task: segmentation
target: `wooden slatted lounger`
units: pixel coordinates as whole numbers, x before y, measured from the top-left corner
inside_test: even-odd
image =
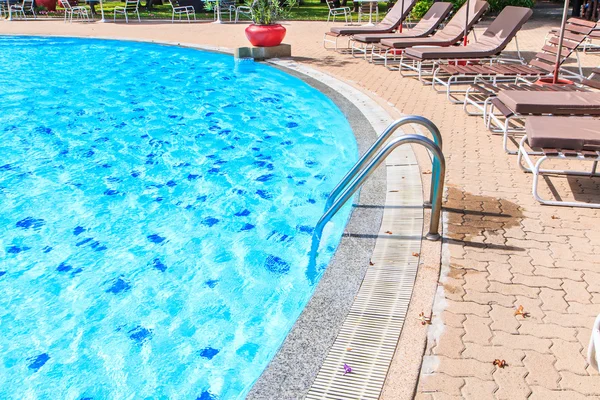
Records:
[[[546,174],[575,175],[581,176],[600,177],[597,171],[597,166],[600,159],[600,119],[575,117],[539,117],[533,116],[528,118],[525,124],[526,134],[520,142],[518,160],[519,165],[524,171],[533,173],[533,184],[532,191],[534,198],[542,204],[564,206],[600,208],[600,203],[588,203],[577,201],[545,200],[538,193],[539,176]],[[542,169],[542,164],[547,160],[578,161],[592,161],[592,172],[566,170],[552,170]],[[540,157],[535,163],[532,157],[532,152],[528,151],[526,147],[541,148]]]

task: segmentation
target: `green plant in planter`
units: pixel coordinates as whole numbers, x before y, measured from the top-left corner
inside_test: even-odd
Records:
[[[257,25],[270,25],[275,24],[279,21],[289,18],[291,9],[293,7],[297,4],[297,0],[246,0],[245,5],[250,8],[253,23]]]

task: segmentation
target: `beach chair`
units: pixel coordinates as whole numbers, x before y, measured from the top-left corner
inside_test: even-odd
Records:
[[[178,0],[168,0],[168,1],[172,8],[172,23],[174,23],[176,14],[179,16],[179,21],[181,21],[184,14],[187,18],[188,23],[191,23],[190,15],[193,16],[194,21],[196,21],[196,16],[194,7],[190,5],[184,6],[179,5]]]
[[[484,81],[496,82],[501,81],[533,81],[546,76],[550,76],[554,71],[557,54],[558,37],[554,37],[525,65],[519,65],[503,63],[504,59],[500,58],[480,62],[476,60],[456,60],[453,66],[448,63],[439,65],[433,74],[432,85],[435,90],[440,91],[437,86],[441,85],[446,92],[448,100],[455,103],[461,103],[465,100],[454,97],[458,93],[466,93],[470,87],[460,90],[456,89],[457,84],[469,84]],[[583,24],[571,20],[565,27],[565,38],[561,52],[561,74],[577,80],[584,78],[579,58],[575,50],[593,30],[595,24],[587,21]],[[562,65],[574,54],[578,72],[573,72],[562,67]],[[475,98],[473,105],[480,99]]]
[[[397,1],[384,18],[381,23],[371,26],[358,26],[332,27],[329,32],[326,32],[323,39],[323,46],[327,49],[331,49],[338,50],[338,39],[341,37],[349,39],[351,35],[366,33],[387,33],[394,32],[409,15],[417,0],[404,0],[404,8],[402,8],[402,1]],[[333,47],[327,47],[327,43],[335,45]],[[349,43],[348,42],[345,49],[349,49]]]
[[[89,22],[91,21],[88,12],[87,8],[84,6],[74,6],[70,4],[69,0],[59,0],[59,2],[65,11],[64,18],[65,24],[69,19],[69,22],[72,22],[74,16],[81,19]]]
[[[487,126],[490,131],[503,134],[503,149],[509,154],[516,154],[517,152],[508,148],[509,135],[513,136],[521,134],[525,131],[523,122],[528,116],[535,115],[589,116],[600,116],[600,92],[582,91],[534,91],[512,90],[502,90],[490,102],[490,109],[488,113]],[[497,116],[494,111],[499,112]]]
[[[600,67],[594,68],[588,77],[583,79],[579,82],[572,85],[568,84],[548,84],[540,85],[527,79],[527,77],[517,77],[513,80],[506,82],[491,81],[485,80],[476,81],[467,89],[463,103],[463,109],[469,115],[482,116],[485,124],[488,125],[487,121],[489,113],[488,109],[491,101],[497,94],[501,90],[549,91],[586,91],[589,89],[595,89],[600,90],[600,73]],[[477,111],[470,111],[473,109]]]
[[[233,21],[232,20],[232,16],[234,16],[237,10],[236,3],[235,5],[235,0],[222,0],[218,2],[218,8],[219,10],[217,11],[217,6],[215,6],[213,10],[214,14],[214,18],[216,21],[217,17],[217,13],[219,11],[222,17],[224,13],[229,15],[229,22]]]
[[[116,21],[116,14],[124,14],[127,24],[128,22],[128,14],[131,13],[137,16],[138,22],[141,22],[139,11],[139,0],[125,0],[125,6],[116,6],[114,9],[114,16],[113,20]]]
[[[250,19],[252,19],[252,7],[255,4],[256,0],[252,3],[252,6],[248,6],[242,5],[238,6],[235,11],[235,23],[237,24],[239,20],[239,16],[240,14],[245,16]]]
[[[433,35],[429,37],[421,38],[391,39],[382,39],[379,44],[375,44],[372,49],[373,52],[378,52],[385,66],[391,69],[395,68],[389,64],[391,60],[397,61],[397,56],[404,54],[404,49],[415,46],[452,46],[460,42],[465,33],[465,20],[467,17],[467,7],[469,7],[468,24],[468,28],[467,33],[471,31],[473,27],[483,16],[489,8],[489,4],[485,1],[481,0],[472,0],[467,4],[463,5],[443,29],[439,30]]]
[[[454,83],[451,79],[445,81],[434,74],[441,64],[451,64],[457,66],[466,62],[497,62],[502,61],[523,63],[523,59],[517,49],[517,58],[499,57],[500,54],[512,40],[516,40],[516,35],[526,21],[530,18],[533,13],[531,9],[523,7],[506,6],[475,43],[471,43],[466,46],[436,47],[417,47],[407,48],[401,55],[399,70],[403,75],[406,70],[415,72],[420,80],[424,74],[432,75],[434,90],[436,84],[441,84],[449,91],[450,86]]]
[[[598,161],[600,161],[600,119],[587,117],[532,116],[527,118],[525,125],[526,135],[520,140],[518,155],[518,165],[525,171],[533,174],[532,194],[537,201],[546,205],[580,207],[600,208],[600,203],[576,201],[554,200],[543,199],[538,192],[539,181],[541,176],[556,175],[569,175],[595,177],[600,177],[597,169]],[[541,165],[548,160],[574,163],[576,161],[592,162],[591,171],[543,169]],[[534,155],[541,156],[534,162]],[[532,151],[528,149],[537,149],[540,151]]]
[[[334,23],[336,16],[343,16],[347,25],[348,22],[352,22],[351,10],[350,7],[336,7],[334,0],[326,0],[327,5],[329,10],[328,16],[327,23],[329,23],[331,18]]]
[[[352,55],[356,52],[364,54],[366,59],[367,54],[373,45],[383,39],[393,39],[412,38],[425,37],[431,35],[442,23],[448,16],[452,9],[452,3],[446,2],[436,2],[431,6],[427,12],[413,28],[407,29],[400,33],[361,34],[353,35],[350,40],[350,44]]]
[[[23,0],[21,4],[15,4],[9,5],[9,11],[15,14],[15,17],[18,17],[20,14],[26,21],[27,19],[26,11],[30,11],[35,19],[37,18],[35,11],[34,4],[34,0]]]

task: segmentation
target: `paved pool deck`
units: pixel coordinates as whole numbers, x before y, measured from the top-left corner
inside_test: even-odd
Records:
[[[520,171],[515,158],[502,152],[501,137],[489,134],[480,118],[466,116],[461,106],[451,104],[441,95],[417,81],[359,59],[325,50],[321,43],[323,33],[332,25],[321,22],[292,22],[287,25],[288,35],[285,42],[291,44],[294,60],[350,84],[370,97],[395,118],[403,114],[418,114],[432,120],[441,129],[447,163],[447,178],[442,249],[421,250],[429,268],[419,267],[424,271],[441,267],[441,276],[433,275],[427,283],[434,284],[435,296],[418,300],[419,306],[410,308],[406,324],[381,397],[385,399],[417,398],[422,399],[575,399],[600,396],[600,376],[587,363],[585,357],[591,326],[600,309],[600,210],[549,207],[536,204],[531,194],[531,176]],[[61,21],[0,21],[0,34],[32,34],[124,38],[197,44],[228,49],[247,45],[243,24],[172,24],[168,22],[65,24]],[[542,195],[586,199],[600,196],[599,179],[554,177],[544,183]],[[547,30],[558,22],[534,19],[523,27],[519,37],[520,49],[530,56],[540,49]],[[600,54],[581,54],[582,64],[587,67],[600,65]],[[424,351],[420,341],[405,340],[405,333],[418,331],[427,337]],[[421,326],[418,312],[429,313],[433,307],[432,325]],[[425,159],[420,167],[425,187],[430,168]],[[419,380],[415,389],[404,379],[411,374]],[[501,369],[492,364],[495,359],[505,359],[508,366]],[[515,310],[522,305],[529,317],[515,316]]]

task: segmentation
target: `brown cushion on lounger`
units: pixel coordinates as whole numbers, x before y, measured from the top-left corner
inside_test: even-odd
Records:
[[[389,33],[396,29],[404,20],[414,6],[417,0],[404,0],[404,9],[402,9],[402,2],[398,1],[387,14],[380,24],[373,26],[354,26],[334,27],[330,29],[330,32],[345,36],[364,33]]]
[[[501,90],[496,98],[513,111],[520,114],[556,114],[595,115],[600,115],[600,92],[541,92],[527,91]]]
[[[394,48],[406,48],[416,46],[450,46],[457,42],[462,38],[464,31],[467,7],[469,7],[469,30],[488,9],[490,5],[485,1],[477,0],[465,3],[443,29],[438,31],[432,36],[428,38],[398,39],[385,39],[380,41],[382,45]]]
[[[579,117],[532,116],[527,118],[525,125],[528,138],[529,146],[537,148],[548,148],[578,150],[600,150],[600,119]]]
[[[432,33],[443,21],[447,16],[452,8],[452,3],[446,2],[437,2],[432,5],[428,11],[413,28],[405,30],[401,33],[366,34],[354,35],[353,39],[360,42],[369,43],[376,43],[383,39],[392,39],[413,38],[426,36]]]
[[[492,56],[501,52],[515,36],[522,26],[531,16],[533,12],[528,8],[522,7],[506,6],[477,41],[477,42],[460,47],[440,48],[413,48],[405,50],[407,55],[423,59],[475,58]]]
[[[351,35],[365,33],[387,33],[392,32],[394,28],[393,25],[384,25],[382,22],[374,26],[350,26],[332,27],[330,31],[337,34],[342,35]]]

